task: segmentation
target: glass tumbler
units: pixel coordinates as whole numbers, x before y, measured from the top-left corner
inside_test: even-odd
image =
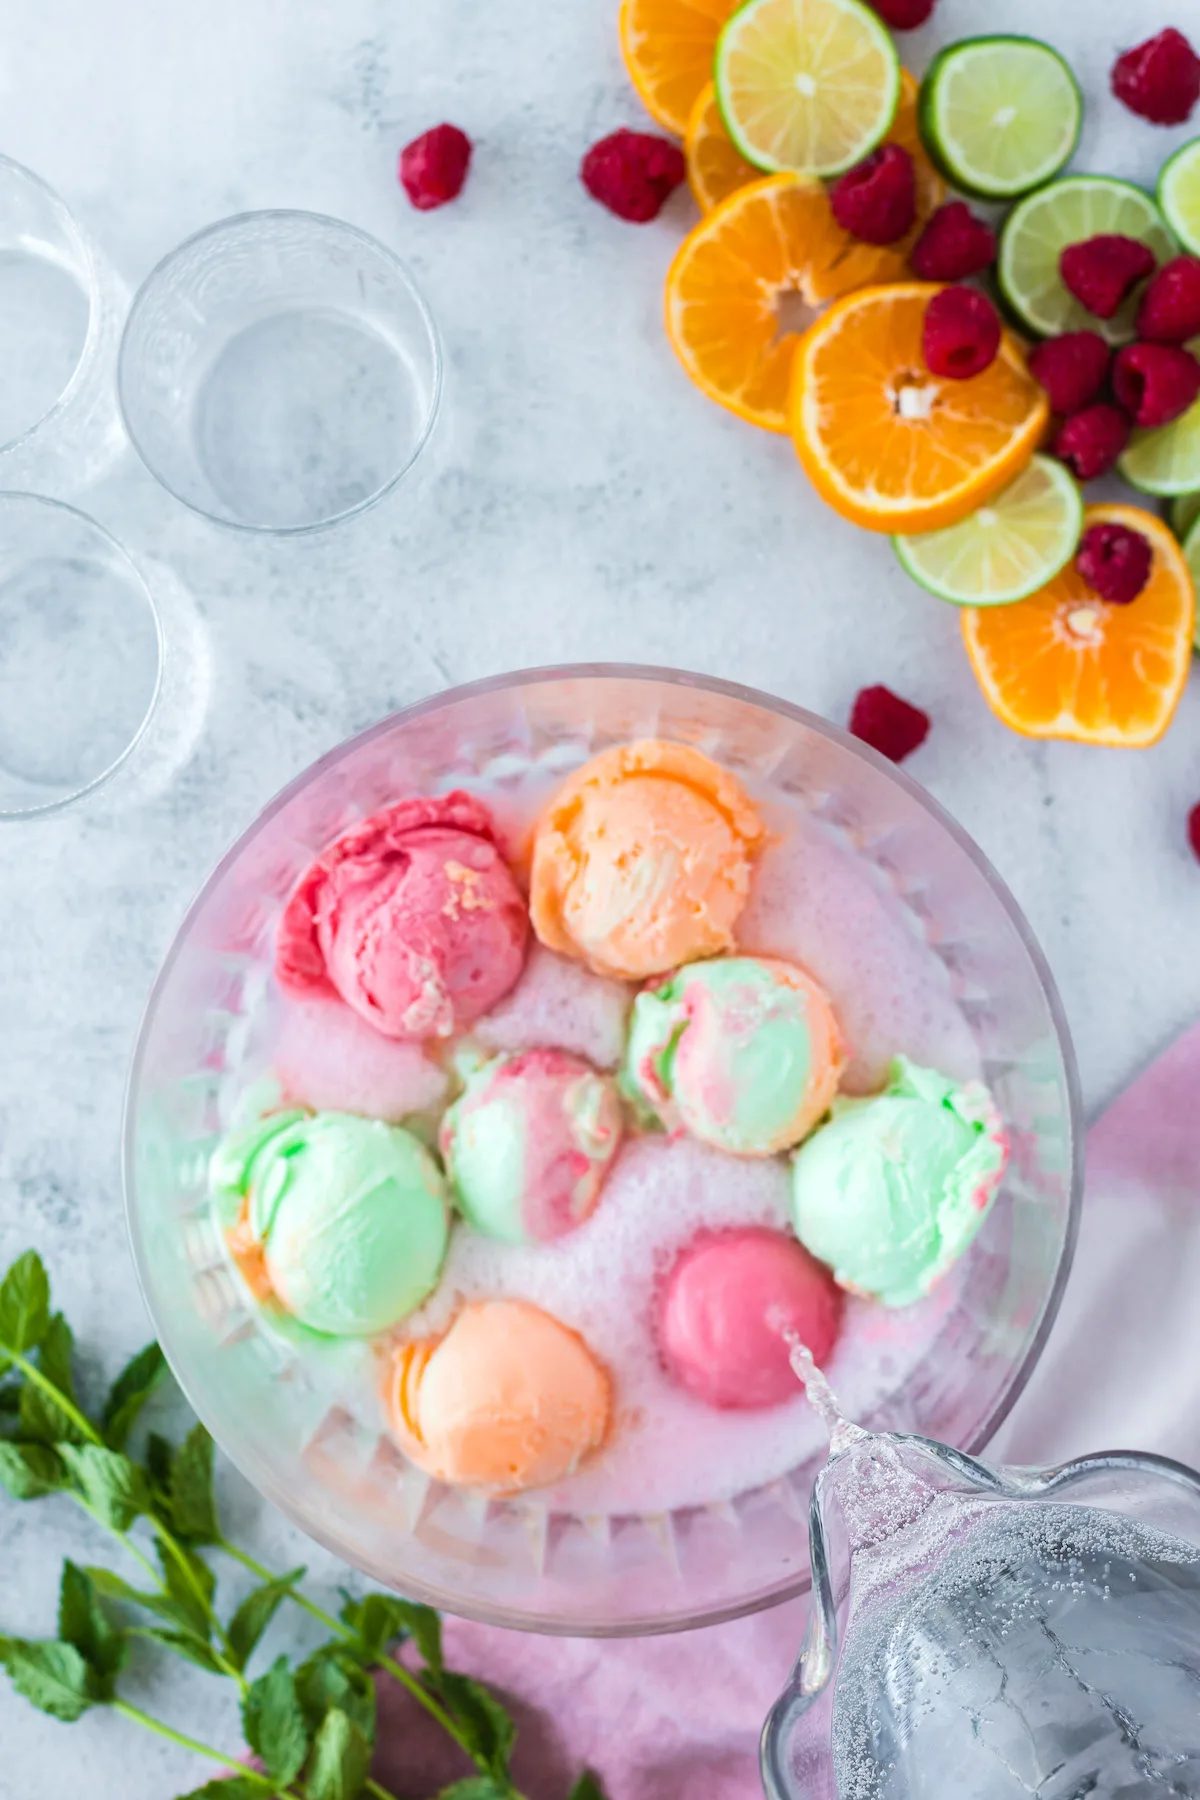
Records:
[[[169,254],[147,279],[133,303],[121,346],[117,383],[129,436],[151,472],[173,495],[198,512],[228,526],[287,533],[328,526],[371,505],[396,485],[416,460],[432,429],[440,393],[441,355],[432,316],[409,272],[386,247],[347,223],[305,211],[264,211],[237,216],[209,227]]]
[[[158,697],[162,668],[162,637],[157,610],[148,586],[122,546],[94,520],[62,503],[22,493],[0,493],[0,820],[15,820],[53,811],[97,787],[120,766],[144,732]]]

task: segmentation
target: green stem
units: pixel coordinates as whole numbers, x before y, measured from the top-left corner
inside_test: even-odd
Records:
[[[193,1594],[208,1616],[230,1661],[219,1655],[217,1659],[230,1677],[238,1681],[243,1690],[247,1684],[236,1665],[236,1653],[230,1639],[215,1610],[210,1599],[197,1579],[187,1556],[169,1529],[158,1518],[151,1514],[148,1521],[157,1539],[179,1568]]]
[[[269,1778],[248,1767],[240,1767],[228,1754],[189,1737],[159,1719],[124,1701],[117,1699],[111,1702],[112,1710],[134,1723],[178,1746],[207,1759],[218,1763],[228,1770],[234,1770],[260,1785],[265,1795],[278,1795],[280,1791],[276,1784]]]
[[[90,1443],[103,1447],[103,1440],[91,1422],[75,1403],[65,1394],[33,1363],[21,1353],[9,1350],[7,1346],[0,1345],[15,1366],[19,1368],[27,1379],[45,1393],[62,1413],[67,1416]]]

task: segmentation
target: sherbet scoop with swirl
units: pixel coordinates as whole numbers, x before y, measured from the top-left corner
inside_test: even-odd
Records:
[[[971,1244],[987,1216],[1006,1168],[1008,1148],[1002,1122],[988,1091],[977,1081],[960,1086],[934,1071],[920,1068],[901,1057],[896,1060],[888,1085],[879,1096],[835,1101],[830,1121],[801,1146],[793,1162],[793,1215],[797,1237],[811,1254],[832,1268],[841,1286],[879,1299],[888,1307],[905,1307],[922,1299]]]

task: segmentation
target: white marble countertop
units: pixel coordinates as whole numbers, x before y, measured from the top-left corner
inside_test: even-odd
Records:
[[[583,658],[685,665],[763,687],[841,721],[858,686],[882,679],[931,711],[934,732],[909,767],[982,844],[1025,908],[1056,972],[1074,1031],[1089,1109],[1098,1107],[1200,1008],[1200,871],[1185,847],[1184,814],[1200,793],[1200,699],[1193,686],[1165,743],[1142,755],[1022,742],[991,718],[967,669],[954,613],[912,587],[886,545],[834,517],[805,485],[789,445],[727,417],[687,384],[660,327],[661,277],[692,212],[684,192],[650,228],[624,226],[586,199],[575,174],[582,149],[616,124],[643,122],[616,52],[615,0],[484,5],[478,0],[210,0],[202,7],[123,0],[44,0],[4,8],[0,48],[1,147],[56,185],[132,285],[178,240],[217,217],[266,204],[307,207],[347,217],[400,251],[420,274],[443,332],[449,368],[441,424],[420,479],[353,527],[304,541],[254,541],[195,519],[161,491],[131,455],[81,503],[179,583],[161,582],[168,638],[168,689],[157,724],[133,763],[102,793],[51,821],[0,828],[0,1268],[29,1243],[40,1247],[90,1356],[111,1369],[149,1333],[126,1247],[117,1166],[123,1079],[144,995],[185,906],[218,855],[269,796],[313,758],[387,711],[446,684],[524,665]],[[936,25],[908,39],[918,70],[936,43],[980,28],[1037,31],[1047,25],[1080,74],[1091,110],[1076,165],[1147,180],[1186,131],[1160,132],[1125,115],[1106,91],[1115,50],[1168,21],[1109,0],[942,1]],[[188,1757],[100,1714],[69,1728],[34,1713],[0,1680],[0,1800],[56,1800],[85,1788],[91,1800],[163,1800],[205,1778]],[[61,1554],[96,1561],[105,1551],[66,1503],[0,1504],[1,1631],[49,1631]],[[458,204],[424,216],[409,210],[393,176],[398,147],[442,117],[460,123],[477,142],[469,185]],[[203,1676],[166,1670],[152,1703],[181,1726],[236,1741],[231,1704]],[[240,1527],[292,1562],[293,1534],[227,1472],[223,1488]],[[338,1572],[317,1552],[314,1570],[332,1589]]]

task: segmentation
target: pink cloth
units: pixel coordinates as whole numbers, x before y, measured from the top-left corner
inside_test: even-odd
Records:
[[[1057,1462],[1081,1452],[1117,1448],[1154,1450],[1200,1466],[1200,1106],[1200,1031],[1192,1028],[1121,1096],[1089,1133],[1087,1195],[1076,1261],[1058,1322],[1031,1384],[988,1453],[999,1459],[1027,1463]],[[612,1642],[547,1639],[446,1620],[448,1655],[453,1664],[483,1677],[510,1696],[520,1729],[513,1771],[529,1800],[562,1800],[581,1765],[595,1767],[613,1800],[762,1800],[756,1753],[759,1730],[801,1643],[808,1603],[800,1600],[747,1620],[681,1636]],[[466,1771],[390,1696],[397,1691],[387,1682],[377,1767],[380,1779],[404,1796],[424,1793]]]

